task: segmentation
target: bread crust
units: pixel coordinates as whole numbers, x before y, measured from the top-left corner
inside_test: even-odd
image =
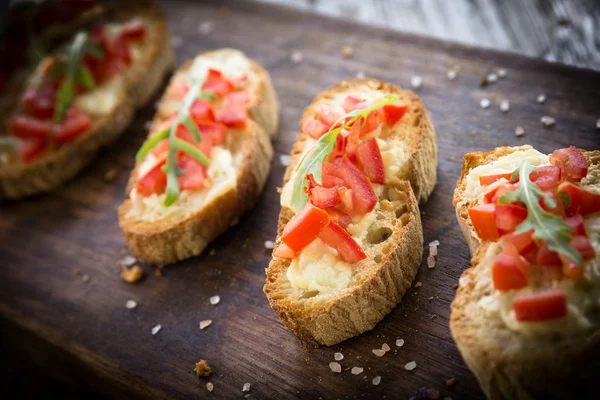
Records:
[[[116,11],[116,20],[125,20],[141,14],[150,22],[144,47],[143,60],[129,68],[124,75],[124,84],[126,89],[118,100],[117,105],[111,113],[95,121],[93,126],[89,131],[51,153],[44,155],[30,163],[9,165],[0,168],[0,199],[6,198],[15,199],[50,191],[73,177],[86,166],[92,162],[99,149],[112,143],[120,134],[124,132],[133,119],[135,110],[145,104],[160,86],[164,76],[174,65],[174,54],[171,46],[169,30],[162,11],[154,3],[144,2],[142,7],[126,3]]]
[[[595,398],[596,390],[595,374],[600,368],[600,317],[591,329],[558,334],[529,336],[510,330],[500,318],[490,318],[483,312],[478,302],[481,298],[494,290],[491,279],[482,279],[486,273],[485,256],[493,242],[487,241],[480,242],[471,232],[472,226],[465,216],[466,210],[457,210],[457,215],[473,253],[472,264],[462,275],[456,297],[451,306],[450,330],[466,363],[477,377],[484,392],[489,399],[534,399]],[[462,173],[455,192],[453,203],[464,208],[470,206],[461,203],[464,193],[466,176],[471,168],[491,162],[501,156],[529,148],[530,146],[498,148],[486,153],[470,153],[465,156]],[[600,151],[583,152],[590,166],[587,184],[597,184],[600,180]]]
[[[162,265],[173,263],[200,254],[209,243],[237,222],[238,218],[252,208],[263,188],[269,173],[273,150],[269,136],[258,122],[252,119],[252,115],[259,114],[263,116],[262,123],[266,123],[269,129],[276,129],[279,117],[279,106],[267,72],[255,62],[250,60],[257,81],[253,83],[250,95],[249,118],[246,129],[229,129],[227,135],[233,138],[227,146],[234,156],[242,160],[237,172],[235,188],[219,196],[181,219],[165,219],[149,222],[128,215],[133,205],[128,195],[137,183],[139,163],[131,174],[127,189],[127,198],[119,209],[119,222],[127,244],[131,251],[137,258],[146,263]],[[152,125],[152,131],[172,115],[172,99],[177,90],[177,85],[192,65],[192,61],[188,61],[176,72],[162,98]],[[200,53],[209,56],[217,52],[231,51],[229,48]],[[270,111],[259,111],[269,107]]]
[[[283,322],[304,344],[314,346],[335,344],[374,328],[377,323],[398,304],[414,278],[421,262],[423,251],[423,236],[417,199],[426,200],[436,183],[437,151],[433,126],[426,111],[419,98],[413,93],[374,79],[356,79],[339,83],[319,94],[305,111],[301,123],[316,116],[318,106],[337,94],[353,90],[380,90],[397,95],[412,106],[399,124],[391,129],[386,128],[380,133],[382,137],[400,136],[404,138],[409,148],[409,160],[400,174],[386,184],[386,190],[380,199],[381,208],[376,221],[369,229],[387,229],[390,235],[385,240],[369,242],[364,248],[368,258],[356,264],[353,281],[349,287],[331,295],[316,295],[292,287],[286,275],[291,260],[273,258],[266,271],[267,276],[264,291],[271,306]],[[285,173],[284,184],[288,182],[307,143],[307,135],[300,131],[291,153],[291,161]],[[276,248],[281,245],[280,237],[286,224],[294,214],[291,209],[283,207],[279,218]],[[404,131],[401,125],[411,127],[409,131]]]

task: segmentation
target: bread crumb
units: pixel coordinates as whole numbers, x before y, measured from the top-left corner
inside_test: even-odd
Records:
[[[524,135],[525,133],[525,129],[523,127],[519,126],[517,126],[515,130],[515,136],[520,137]]]
[[[452,377],[450,378],[444,378],[444,381],[447,386],[452,386],[456,383],[456,379]]]
[[[452,287],[453,289],[457,289],[459,286],[459,284],[453,284]]]
[[[117,177],[119,170],[116,168],[111,168],[105,173],[104,178],[105,181],[109,182],[113,180]]]
[[[81,278],[84,283],[87,283],[89,281],[90,277],[86,274],[81,277],[83,278]]]
[[[347,45],[342,48],[342,52],[341,52],[344,57],[348,58],[352,57],[353,53],[353,49],[351,46]]]
[[[164,274],[163,270],[160,268],[156,268],[155,271],[155,276],[160,277],[162,277]]]
[[[206,385],[207,390],[210,392],[212,392],[214,388],[214,385],[210,382],[209,381]]]
[[[211,373],[211,368],[206,360],[201,360],[195,364],[195,368],[194,371],[195,371],[197,376],[200,377],[208,377]]]
[[[422,286],[422,282],[418,281],[417,281],[414,286],[416,288],[418,288]]]
[[[143,276],[143,270],[137,265],[135,265],[131,268],[123,268],[123,269],[120,276],[125,281],[129,283],[134,283],[140,280]]]
[[[214,256],[216,254],[216,250],[213,248],[209,251],[209,255],[212,256]]]

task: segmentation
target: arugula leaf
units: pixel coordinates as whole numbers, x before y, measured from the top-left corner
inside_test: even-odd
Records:
[[[352,124],[359,120],[366,121],[368,116],[373,112],[382,107],[398,101],[398,97],[394,95],[385,95],[383,100],[365,109],[355,110],[348,113],[343,116],[330,127],[329,131],[319,138],[319,139],[311,149],[307,151],[296,167],[296,173],[293,184],[291,200],[292,207],[296,213],[300,212],[304,207],[308,200],[308,196],[305,189],[309,183],[305,176],[312,174],[315,180],[320,184],[322,176],[322,163],[332,151],[335,145],[338,135],[345,129],[350,129]]]
[[[530,165],[528,161],[524,161],[517,170],[514,171],[510,181],[515,182],[518,176],[520,178],[517,188],[514,192],[507,192],[502,195],[499,200],[499,204],[508,204],[514,202],[520,202],[524,203],[527,209],[527,217],[521,224],[517,226],[515,233],[518,234],[533,230],[533,237],[544,241],[550,250],[557,252],[569,258],[578,264],[582,263],[583,259],[577,250],[570,246],[570,242],[572,238],[570,226],[565,223],[561,217],[546,211],[541,207],[540,202],[542,199],[547,206],[551,208],[556,207],[556,202],[548,196],[534,183],[530,180],[530,173],[537,172],[536,168]]]

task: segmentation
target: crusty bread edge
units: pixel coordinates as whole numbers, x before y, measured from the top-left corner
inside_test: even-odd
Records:
[[[135,110],[147,102],[152,95],[161,85],[163,76],[171,69],[174,63],[174,54],[171,46],[169,30],[162,11],[155,4],[143,2],[146,7],[134,9],[128,7],[119,11],[119,15],[126,16],[144,14],[153,21],[153,29],[146,33],[148,46],[144,54],[145,60],[127,71],[125,78],[126,90],[119,100],[112,113],[95,122],[94,126],[89,132],[62,146],[57,151],[25,165],[9,166],[0,169],[0,198],[16,199],[49,191],[75,176],[86,166],[91,163],[100,148],[108,145],[124,132],[133,119]]]
[[[481,243],[477,240],[472,248],[473,253],[472,264],[461,276],[460,285],[455,298],[451,305],[450,331],[466,363],[476,376],[486,396],[491,399],[522,399],[545,398],[553,399],[572,398],[593,398],[592,393],[596,393],[595,371],[600,370],[600,327],[571,335],[532,337],[518,334],[508,329],[501,321],[491,320],[481,315],[473,308],[481,294],[476,292],[475,285],[484,266],[483,261],[491,242],[485,241]],[[458,182],[453,201],[455,205],[461,201],[465,186],[464,179],[470,169],[489,162],[514,151],[530,147],[502,147],[486,153],[470,153],[465,156],[462,175]],[[600,165],[600,151],[582,151],[589,164]],[[465,222],[460,225],[469,236],[473,237],[470,223]],[[461,223],[461,215],[457,211],[457,216]]]

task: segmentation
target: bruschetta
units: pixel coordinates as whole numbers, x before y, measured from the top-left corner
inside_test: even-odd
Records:
[[[453,196],[457,217],[473,255],[472,266],[463,273],[456,297],[451,306],[451,332],[465,361],[477,377],[484,392],[490,399],[534,399],[593,398],[597,390],[595,380],[600,364],[600,151],[584,151],[573,147],[558,149],[547,156],[529,146],[497,148],[488,153],[469,153],[464,157],[462,173]]]
[[[303,114],[300,131],[291,153],[291,160],[284,177],[277,237],[272,259],[266,271],[265,293],[273,309],[287,327],[308,345],[333,345],[371,329],[396,306],[414,278],[422,259],[423,236],[418,203],[428,198],[436,183],[437,149],[435,131],[425,108],[416,94],[374,79],[355,79],[337,84],[317,96]]]
[[[138,153],[136,166],[131,175],[125,201],[119,209],[119,222],[129,248],[138,259],[151,264],[168,264],[200,254],[209,243],[236,222],[238,218],[253,206],[265,183],[269,170],[273,152],[270,138],[275,134],[278,124],[279,106],[268,73],[238,50],[222,49],[199,54],[194,60],[187,63],[175,74],[162,98],[147,140]]]
[[[158,7],[148,2],[139,4],[125,3],[85,30],[79,30],[69,41],[39,63],[25,80],[16,79],[8,84],[10,88],[0,100],[0,110],[6,131],[0,133],[0,198],[17,198],[51,190],[74,176],[93,159],[99,148],[109,144],[123,132],[132,120],[135,109],[146,103],[161,84],[163,78],[173,65],[174,57],[170,42],[170,35],[164,16]]]

